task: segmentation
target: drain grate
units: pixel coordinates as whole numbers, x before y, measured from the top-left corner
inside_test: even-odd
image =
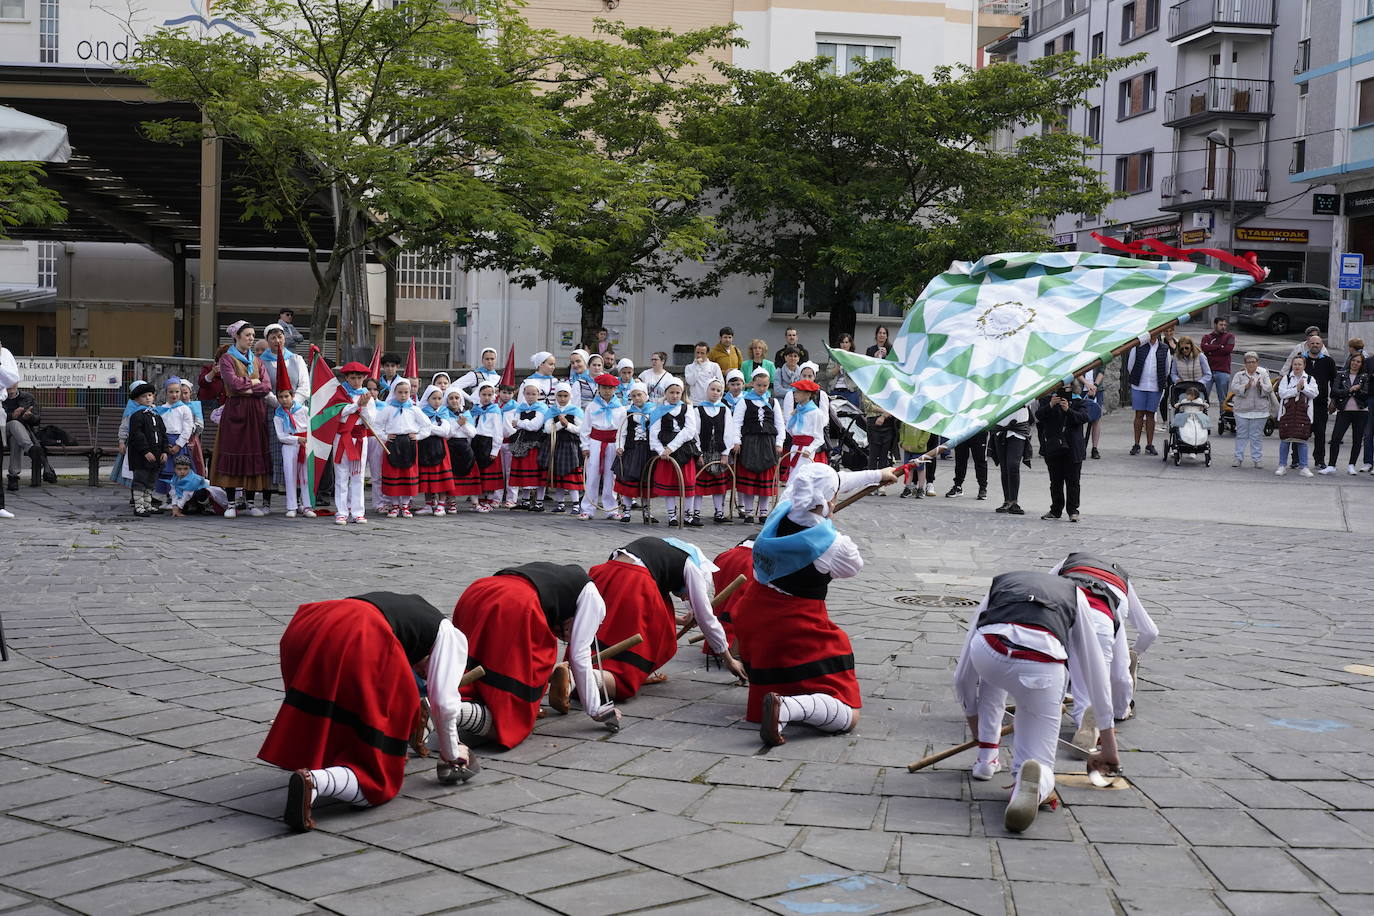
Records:
[[[915,606],[945,608],[952,608],[973,607],[978,605],[978,601],[958,596],[936,595],[903,594],[895,596],[892,600],[901,604]]]

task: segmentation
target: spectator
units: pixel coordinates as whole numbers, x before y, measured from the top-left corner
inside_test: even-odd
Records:
[[[0,408],[4,408],[8,397],[8,389],[18,384],[22,379],[16,361],[11,352],[0,343]],[[0,488],[0,518],[13,518],[14,514],[5,508],[4,493],[4,488]],[[7,440],[7,423],[0,423],[0,445],[4,445]]]
[[[9,445],[9,472],[6,488],[12,492],[16,491],[27,458],[42,467],[43,479],[49,483],[55,483],[57,478],[35,431],[42,419],[34,396],[21,388],[17,382],[6,389],[4,402],[6,435]]]
[[[1028,446],[1032,420],[1029,407],[1022,407],[997,423],[992,432],[992,454],[1000,469],[1001,487],[1005,501],[995,512],[1016,515],[1024,515],[1024,511],[1019,505],[1020,468]]]
[[[801,371],[800,367],[801,355],[798,350],[789,346],[784,346],[778,354],[783,360],[783,365],[777,367],[773,377],[773,389],[775,398],[784,399],[794,383],[801,378]]]
[[[1236,425],[1235,454],[1232,467],[1240,467],[1243,463],[1246,442],[1250,443],[1251,459],[1255,468],[1262,468],[1263,431],[1276,406],[1273,388],[1268,372],[1260,368],[1258,354],[1252,350],[1244,354],[1242,370],[1234,374],[1231,380],[1229,390],[1232,396],[1232,407]]]
[[[784,346],[788,346],[796,349],[799,355],[799,362],[805,362],[809,361],[809,354],[806,348],[800,343],[797,329],[794,327],[787,327],[784,332],[785,338]]]
[[[832,394],[845,400],[855,407],[860,407],[860,395],[856,385],[835,359],[831,359],[825,366],[822,373],[825,384]],[[852,336],[847,333],[841,333],[836,340],[834,349],[854,353],[854,344]]]
[[[288,349],[295,350],[304,344],[306,338],[294,327],[294,310],[290,308],[281,308],[279,312],[277,324],[281,326],[284,338],[283,346]]]
[[[771,386],[776,370],[776,366],[772,361],[766,358],[769,351],[767,344],[762,339],[753,339],[749,346],[750,358],[742,363],[741,370],[746,379],[752,379],[754,369],[759,368],[765,369],[768,373]]]
[[[609,334],[608,329],[604,327],[599,327],[596,333],[596,339],[590,349],[595,354],[604,356],[607,351],[612,349],[612,344],[609,338]]]
[[[1081,394],[1073,388],[1062,386],[1039,400],[1036,421],[1041,455],[1045,462],[1050,478],[1051,508],[1041,519],[1059,519],[1066,510],[1070,522],[1079,522],[1080,486],[1081,467],[1086,454],[1083,430],[1087,422],[1087,413]]]
[[[1347,352],[1345,357],[1345,361],[1342,368],[1348,369],[1352,356],[1358,353],[1368,359],[1368,355],[1364,350],[1364,342],[1362,338],[1355,337],[1347,340]]]
[[[963,483],[966,476],[969,459],[973,460],[975,476],[978,485],[977,500],[987,499],[988,476],[987,461],[987,451],[988,433],[986,429],[981,429],[977,434],[966,439],[957,444],[954,450],[955,467],[953,484],[950,490],[944,495],[948,498],[956,498],[963,495]]]
[[[875,343],[866,349],[866,356],[882,359],[892,359],[890,344],[890,333],[887,325],[879,325],[875,330]]]
[[[1320,334],[1320,328],[1316,326],[1309,326],[1304,330],[1303,341],[1293,346],[1287,357],[1283,371],[1287,372],[1291,366],[1293,358],[1304,353],[1309,347],[1309,340],[1312,336]]]
[[[1201,350],[1205,354],[1211,373],[1211,387],[1215,389],[1218,407],[1222,405],[1229,390],[1231,371],[1232,354],[1235,346],[1235,335],[1229,332],[1229,321],[1225,316],[1218,316],[1213,323],[1213,331],[1201,339]]]
[[[228,345],[221,345],[215,352],[212,362],[200,370],[197,380],[197,388],[198,398],[203,406],[203,412],[211,414],[216,423],[219,419],[213,415],[215,410],[223,406],[227,397],[224,381],[220,375],[219,362],[229,348]]]
[[[1352,354],[1347,366],[1337,374],[1332,387],[1332,405],[1335,411],[1335,421],[1330,441],[1330,464],[1319,472],[1323,474],[1331,474],[1339,462],[1340,446],[1347,427],[1351,434],[1350,460],[1347,467],[1347,473],[1353,475],[1357,473],[1356,462],[1363,440],[1364,429],[1368,416],[1368,400],[1371,393],[1370,375],[1364,369],[1365,358],[1361,352],[1357,351]]]
[[[1198,382],[1198,388],[1205,394],[1213,379],[1209,362],[1189,336],[1181,336],[1176,342],[1173,354],[1173,362],[1169,378],[1174,382]]]
[[[741,369],[744,361],[743,353],[733,344],[734,334],[732,327],[721,327],[718,333],[718,343],[708,352],[708,358],[719,366],[723,377],[732,369]]]
[[[1313,431],[1313,401],[1319,396],[1318,382],[1306,372],[1306,360],[1300,355],[1291,359],[1289,371],[1283,376],[1279,386],[1278,395],[1281,405],[1279,420],[1279,434],[1281,438],[1277,476],[1286,475],[1290,446],[1295,454],[1300,476],[1312,477],[1313,473],[1308,467],[1308,443]]]
[[[709,400],[708,387],[712,381],[720,381],[723,391],[724,381],[722,369],[717,363],[709,359],[710,346],[705,342],[701,341],[695,344],[693,362],[685,367],[684,374],[690,402],[694,404],[704,403]]]
[[[254,354],[255,330],[245,321],[238,321],[228,327],[227,332],[234,343],[219,360],[219,372],[230,395],[220,416],[218,437],[212,457],[211,483],[225,489],[230,505],[225,517],[237,516],[236,491],[241,490],[249,515],[255,517],[266,515],[271,492],[271,468],[269,430],[265,401],[273,383],[261,377],[261,364]],[[265,508],[258,508],[254,501],[254,493],[261,493]]]
[[[1089,457],[1095,460],[1100,459],[1099,447],[1101,434],[1101,421],[1104,411],[1106,392],[1104,384],[1105,372],[1099,368],[1084,373],[1078,377],[1085,401],[1089,422],[1087,438],[1091,447]]]
[[[663,351],[658,351],[651,354],[651,367],[640,373],[639,380],[645,384],[650,402],[656,404],[662,403],[666,396],[666,385],[674,379],[666,368],[667,353]]]
[[[1307,374],[1314,379],[1318,387],[1318,393],[1315,399],[1309,406],[1309,412],[1313,415],[1312,431],[1314,435],[1313,452],[1313,462],[1319,472],[1326,468],[1326,433],[1331,387],[1338,371],[1336,363],[1326,350],[1319,333],[1308,336],[1307,349],[1303,355]]]
[[[865,416],[868,445],[868,469],[873,470],[887,466],[896,440],[897,425],[895,420],[866,396],[861,394],[861,406]],[[881,488],[877,492],[877,496],[887,496],[886,490]]]
[[[1129,351],[1126,366],[1130,384],[1134,419],[1133,427],[1134,443],[1130,451],[1130,455],[1139,455],[1141,451],[1141,435],[1144,431],[1146,439],[1146,455],[1158,455],[1153,443],[1155,428],[1155,414],[1159,407],[1164,383],[1171,377],[1169,337],[1157,336],[1147,344],[1141,344]]]

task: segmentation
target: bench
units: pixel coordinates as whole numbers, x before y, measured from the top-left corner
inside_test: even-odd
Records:
[[[117,450],[120,411],[114,410],[114,427],[105,435],[104,423],[97,423],[96,419],[102,413],[98,407],[45,407],[40,409],[43,424],[60,427],[71,436],[75,444],[68,446],[44,446],[44,451],[50,456],[74,456],[85,457],[88,462],[88,486],[99,486],[99,466],[101,458]],[[41,459],[33,459],[31,466],[31,486],[40,487],[43,465]]]

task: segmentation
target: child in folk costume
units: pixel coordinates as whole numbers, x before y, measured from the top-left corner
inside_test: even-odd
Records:
[[[556,363],[552,354],[547,351],[541,351],[531,356],[531,361],[534,371],[522,384],[521,388],[523,393],[525,387],[533,383],[539,392],[539,400],[548,406],[553,403],[554,388],[557,381],[553,374],[556,368]]]
[[[380,515],[384,515],[387,508],[387,501],[382,492],[382,461],[385,451],[379,443],[373,442],[367,450],[368,479],[371,485],[372,509]],[[368,391],[375,409],[381,407],[390,395],[392,386],[378,379],[369,377],[364,380],[363,387]]]
[[[110,476],[111,481],[127,488],[132,488],[132,471],[129,465],[127,450],[130,416],[143,409],[143,405],[134,399],[132,392],[141,386],[148,384],[145,380],[139,379],[128,384],[126,403],[123,410],[118,431],[119,455],[111,469]],[[134,507],[135,503],[131,493],[130,506]]]
[[[742,372],[738,369],[732,369],[725,375],[725,390],[722,400],[732,413],[744,395],[746,381]]]
[[[622,358],[615,364],[614,373],[619,379],[616,396],[628,405],[630,388],[636,380],[634,362],[628,358]],[[646,393],[647,397],[647,386],[645,386]]]
[[[467,406],[462,390],[455,384],[448,389],[445,406],[449,416],[449,436],[446,442],[449,458],[453,487],[447,501],[446,512],[451,515],[458,511],[458,496],[480,497],[482,493],[481,473],[476,464],[471,441],[475,431],[475,422]]]
[[[576,349],[570,355],[568,383],[572,390],[572,401],[575,407],[584,408],[596,394],[597,388],[594,377],[589,372],[588,365],[589,353],[583,349]]]
[[[500,676],[483,678],[462,689],[463,701],[458,727],[465,732],[490,739],[507,748],[514,748],[530,735],[539,713],[540,702],[558,659],[558,640],[566,640],[569,668],[584,712],[613,731],[619,730],[620,712],[602,696],[600,675],[593,668],[592,653],[596,635],[607,612],[603,598],[584,570],[577,566],[538,562],[505,569],[471,583],[458,600],[453,613],[453,625],[468,637],[471,663]]]
[[[1072,552],[1051,571],[1074,582],[1096,613],[1090,617],[1092,629],[1103,655],[1109,674],[1113,720],[1123,720],[1134,716],[1135,671],[1138,660],[1160,634],[1158,628],[1140,601],[1129,575],[1120,565],[1086,552]],[[1086,757],[1098,746],[1097,720],[1106,721],[1105,716],[1091,706],[1091,699],[1083,684],[1075,679],[1072,684],[1073,702],[1072,711],[1077,730],[1071,743]],[[1128,622],[1135,626],[1139,634],[1133,649],[1127,643],[1126,626]]]
[[[647,388],[642,381],[634,381],[629,388],[627,407],[616,439],[615,480],[614,489],[618,499],[619,521],[630,522],[630,511],[636,507],[644,486],[644,476],[651,452],[649,438],[654,408],[647,399]]]
[[[791,722],[805,723],[830,734],[847,731],[857,723],[861,701],[849,636],[829,619],[825,603],[830,579],[854,577],[863,567],[863,559],[852,540],[837,532],[829,517],[840,490],[889,484],[897,480],[893,469],[839,474],[827,465],[814,462],[799,467],[753,543],[754,578],[732,612],[734,627],[750,682],[746,720],[760,723],[760,736],[770,747],[784,743],[783,729]]]
[[[765,501],[776,492],[777,470],[778,461],[783,452],[785,430],[778,405],[771,395],[771,379],[766,369],[759,367],[753,371],[750,390],[742,397],[733,414],[734,441],[738,456],[735,465],[736,487],[741,499],[741,510],[746,516],[754,513],[756,499]]]
[[[549,460],[552,472],[552,485],[557,501],[553,511],[556,515],[567,511],[569,500],[573,505],[573,512],[577,514],[584,485],[581,442],[581,426],[584,421],[583,411],[575,404],[572,386],[561,381],[555,388],[555,404],[545,409],[547,418],[544,428],[545,437],[551,442]]]
[[[1041,804],[1058,805],[1054,789],[1054,766],[1067,678],[1082,687],[1094,709],[1113,708],[1107,667],[1093,629],[1094,610],[1081,590],[1068,578],[1042,572],[1022,571],[995,576],[989,591],[974,613],[954,675],[954,685],[972,733],[979,739],[979,750],[971,776],[989,781],[998,770],[998,746],[1008,695],[1017,706],[1013,743],[1014,789],[1003,819],[1007,830],[1020,833],[1030,826]],[[1108,771],[1119,766],[1114,727],[1100,731],[1101,751],[1088,757],[1088,770]]]
[[[387,452],[383,459],[382,477],[384,497],[388,500],[387,518],[413,518],[410,502],[419,492],[418,441],[431,435],[432,427],[427,418],[410,397],[410,382],[404,378],[393,384],[392,392],[386,404],[378,413],[376,425],[378,434],[386,444]]]
[[[346,363],[340,370],[343,376],[342,389],[354,401],[339,413],[339,429],[333,444],[334,476],[334,496],[336,507],[336,524],[345,525],[349,520],[361,524],[366,522],[363,483],[363,473],[368,463],[368,457],[370,432],[366,424],[374,421],[376,410],[371,394],[363,387],[368,368],[357,361]],[[373,442],[372,447],[384,452],[382,444]],[[381,477],[379,466],[377,480]]]
[[[510,474],[513,457],[509,445],[509,437],[513,428],[513,416],[518,406],[516,398],[517,386],[502,384],[497,387],[496,402],[501,411],[507,440],[503,442],[500,453],[500,459],[504,490],[497,494],[497,502],[504,508],[510,510],[516,509],[518,505],[518,490],[512,487],[510,480]]]
[[[700,512],[703,496],[711,496],[713,500],[715,524],[727,524],[730,520],[726,512],[726,497],[731,487],[730,470],[726,463],[734,444],[735,427],[730,409],[722,401],[724,390],[721,380],[713,379],[707,385],[706,398],[695,406],[698,424],[698,444],[701,454],[701,464],[696,483],[696,494],[693,498],[691,517],[687,524],[693,527],[701,527]]]
[[[544,511],[543,501],[548,480],[547,474],[548,442],[544,430],[547,419],[547,408],[543,401],[539,383],[527,380],[522,386],[520,399],[506,421],[509,432],[509,444],[512,457],[508,484],[518,495],[528,490],[528,502],[517,502],[517,508],[538,512]]]
[[[450,412],[444,401],[444,389],[432,384],[425,391],[421,400],[421,410],[431,426],[429,437],[419,442],[417,452],[420,480],[420,492],[425,495],[426,505],[418,510],[419,514],[431,514],[440,518],[446,514],[445,499],[451,499],[454,492],[454,481],[449,456],[448,441],[456,424],[456,416]]]
[[[129,415],[126,459],[132,474],[134,514],[141,518],[153,514],[152,495],[169,450],[169,441],[162,419],[153,407],[155,388],[146,382],[132,389],[131,396],[138,408]]]
[[[155,493],[164,496],[171,494],[175,458],[186,449],[195,430],[195,418],[190,406],[182,401],[182,380],[173,375],[164,382],[165,402],[155,408],[163,422],[169,443],[167,460],[159,475]]]
[[[799,464],[814,461],[828,464],[825,448],[825,429],[828,422],[828,412],[823,410],[814,400],[820,393],[819,386],[815,381],[803,378],[793,383],[794,407],[785,422],[791,441],[791,448],[787,461],[783,462],[782,473],[784,481]]]
[[[406,769],[409,734],[421,708],[414,670],[423,667],[439,753],[439,774],[441,781],[465,781],[478,771],[476,760],[458,736],[460,701],[458,685],[468,662],[468,640],[442,613],[417,595],[375,592],[350,598],[302,604],[281,637],[281,669],[287,694],[257,757],[291,772],[284,819],[295,832],[314,829],[312,806],[319,798],[334,798],[358,808],[383,804],[398,794]]]
[[[286,518],[296,518],[298,511],[306,518],[316,518],[306,470],[309,418],[307,408],[295,402],[295,396],[289,380],[284,378],[284,368],[279,361],[276,399],[278,404],[273,413],[274,430],[281,457],[287,503]]]
[[[221,488],[210,485],[207,479],[194,472],[192,458],[185,453],[175,458],[171,497],[171,515],[175,518],[184,517],[188,515],[207,514],[223,515],[228,506],[227,493]]]
[[[479,480],[480,491],[475,510],[482,513],[489,513],[499,502],[504,485],[504,481],[500,459],[501,448],[507,437],[506,419],[500,407],[495,402],[495,384],[487,379],[478,384],[478,402],[469,408],[473,424],[471,446]]]
[[[700,453],[696,443],[697,427],[697,415],[695,410],[683,400],[684,384],[674,376],[662,381],[664,401],[653,409],[650,433],[650,448],[660,458],[654,464],[650,485],[650,500],[656,496],[668,497],[668,524],[674,524],[680,511],[687,522],[687,505],[683,500],[695,497],[696,460]],[[681,471],[681,481],[672,462],[667,461],[670,456]]]
[[[458,377],[450,388],[456,386],[474,401],[477,394],[476,389],[478,382],[487,381],[499,383],[502,372],[496,368],[499,354],[495,348],[487,347],[482,350],[479,359],[480,365]]]
[[[614,395],[619,382],[613,375],[601,374],[595,378],[597,394],[585,409],[581,447],[585,462],[585,490],[578,517],[585,520],[593,518],[598,505],[609,519],[622,520],[616,505],[614,468],[617,451],[617,440],[624,422],[627,407]]]
[[[603,662],[602,680],[609,699],[621,701],[634,697],[645,683],[659,683],[667,678],[652,673],[672,659],[678,650],[677,620],[672,601],[673,595],[688,601],[691,615],[704,634],[712,652],[719,655],[724,665],[743,682],[745,669],[729,652],[728,639],[711,606],[709,577],[716,567],[695,546],[675,538],[642,537],[613,552],[607,562],[591,568],[587,573],[606,603],[607,613],[597,633],[597,646],[600,651],[636,634],[643,636],[643,643]],[[568,710],[570,671],[562,665],[554,671],[549,690],[550,706],[563,713]]]

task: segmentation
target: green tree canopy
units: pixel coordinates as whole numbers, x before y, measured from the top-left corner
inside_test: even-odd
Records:
[[[39,163],[25,162],[0,162],[0,239],[9,238],[9,230],[14,227],[47,225],[66,219],[67,213],[57,192],[45,187],[40,182],[44,173]]]

